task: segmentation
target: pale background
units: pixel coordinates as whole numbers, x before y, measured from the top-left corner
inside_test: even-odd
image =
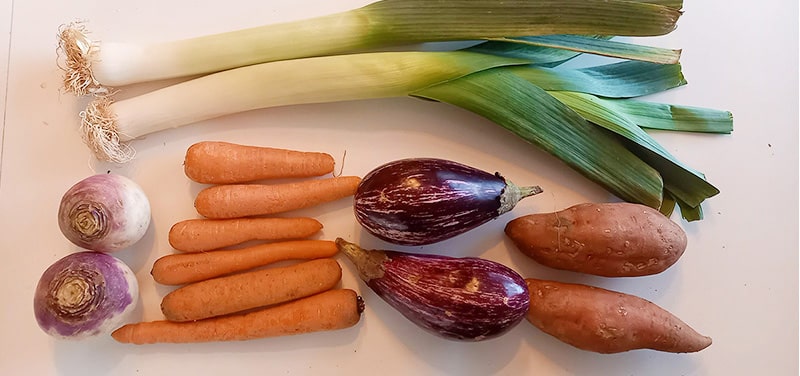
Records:
[[[291,0],[254,1],[231,0],[200,6],[194,1],[0,0],[0,109],[3,115],[0,185],[0,248],[4,255],[1,265],[0,374],[61,375],[213,375],[394,374],[691,375],[797,375],[798,293],[798,76],[797,1],[781,0],[745,2],[687,0],[679,28],[670,36],[649,41],[653,45],[683,49],[682,61],[689,85],[651,99],[730,110],[736,115],[733,135],[654,134],[670,152],[702,172],[723,192],[705,203],[706,220],[689,224],[676,218],[689,235],[689,247],[680,262],[659,276],[615,281],[547,270],[518,255],[502,237],[502,226],[513,216],[561,209],[578,202],[614,200],[609,194],[572,171],[489,122],[454,107],[405,98],[270,109],[205,122],[136,141],[139,157],[124,167],[95,163],[76,132],[77,114],[86,102],[60,92],[55,53],[57,26],[78,19],[87,21],[96,38],[108,40],[165,40],[320,15],[364,5],[366,0],[337,1]],[[712,336],[715,344],[698,354],[680,355],[638,350],[612,356],[578,351],[549,337],[525,322],[503,337],[481,343],[453,343],[423,333],[362,286],[345,260],[342,286],[360,291],[369,305],[359,326],[343,331],[247,342],[188,345],[125,346],[107,339],[85,342],[57,342],[40,331],[33,318],[32,294],[40,273],[55,260],[76,250],[60,233],[55,220],[59,198],[71,184],[93,173],[111,170],[133,178],[142,185],[153,203],[153,223],[141,244],[117,254],[137,272],[142,292],[137,319],[159,319],[159,299],[170,290],[154,283],[148,273],[154,259],[171,252],[165,235],[172,223],[194,216],[191,199],[200,187],[184,178],[181,166],[184,150],[194,142],[213,139],[278,147],[324,151],[340,157],[347,150],[344,174],[362,175],[381,163],[402,157],[432,156],[457,160],[490,171],[500,171],[520,184],[534,183],[545,187],[548,193],[521,203],[514,212],[476,231],[425,250],[490,258],[510,265],[526,276],[589,283],[642,296],[672,311],[702,333]],[[374,247],[386,246],[361,232],[346,201],[296,213],[317,217],[326,225],[322,238],[346,237]],[[126,96],[152,88],[146,85],[124,90]]]

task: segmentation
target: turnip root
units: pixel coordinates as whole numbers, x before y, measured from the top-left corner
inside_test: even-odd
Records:
[[[554,268],[608,277],[631,277],[657,274],[675,264],[685,251],[688,239],[681,227],[656,210],[644,205],[620,202],[616,203],[588,203],[576,205],[558,212],[526,215],[510,221],[505,228],[505,233],[521,252],[543,265]]]
[[[543,331],[566,343],[583,350],[607,354],[623,352],[638,349],[650,349],[667,352],[680,353],[697,352],[711,345],[711,338],[700,334],[671,313],[649,301],[635,296],[591,286],[533,279],[526,279],[531,299],[530,308],[526,317],[529,322]]]

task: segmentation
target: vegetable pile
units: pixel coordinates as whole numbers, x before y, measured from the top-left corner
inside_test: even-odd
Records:
[[[360,177],[319,178],[333,170],[333,158],[326,154],[217,142],[200,142],[189,147],[184,162],[184,172],[189,179],[199,183],[212,185],[199,192],[194,206],[203,218],[187,219],[174,224],[169,231],[169,243],[178,252],[163,256],[154,262],[151,273],[155,282],[179,287],[162,297],[161,304],[164,320],[126,324],[113,332],[112,337],[122,343],[142,344],[161,343],[190,343],[216,341],[237,341],[348,328],[358,323],[364,308],[363,300],[354,290],[339,288],[343,271],[334,257],[339,251],[333,241],[310,239],[324,227],[317,219],[302,217],[270,217],[266,215],[306,208],[353,195]],[[291,184],[268,184],[269,180],[292,177],[301,179]],[[209,201],[207,191],[225,191]],[[282,261],[291,263],[284,266],[272,265]]]
[[[467,1],[381,0],[364,7],[322,17],[149,45],[92,41],[82,24],[69,24],[59,31],[66,89],[77,94],[93,94],[97,97],[81,114],[84,140],[99,159],[123,163],[135,157],[129,141],[144,135],[242,111],[277,106],[399,96],[419,97],[462,107],[492,121],[547,152],[625,201],[647,205],[668,214],[677,206],[686,220],[702,219],[702,202],[720,192],[701,173],[681,163],[644,130],[649,128],[696,132],[731,133],[732,115],[725,111],[648,102],[632,99],[686,84],[679,62],[680,51],[613,40],[616,35],[634,38],[671,33],[681,15],[682,1],[572,0]],[[159,79],[200,75],[199,77],[128,99],[115,101],[110,88]],[[475,45],[457,50],[427,51],[408,49],[389,52],[365,52],[380,47],[444,41],[475,41]],[[560,65],[584,53],[618,58],[618,62],[581,68],[565,68]]]
[[[278,187],[276,197],[283,195],[279,209],[215,218],[193,218],[177,222],[169,230],[169,242],[177,252],[156,259],[150,272],[155,282],[177,287],[162,298],[160,306],[164,319],[133,323],[129,316],[138,298],[138,286],[131,270],[121,261],[103,252],[79,252],[64,258],[46,270],[38,286],[35,301],[36,319],[45,331],[56,337],[81,338],[108,333],[118,342],[135,344],[237,341],[343,329],[357,325],[365,309],[365,301],[355,290],[341,287],[342,269],[335,257],[341,252],[356,268],[366,288],[424,331],[449,340],[476,342],[499,337],[526,321],[557,339],[582,350],[607,353],[644,349],[672,352],[699,352],[712,342],[667,310],[639,297],[591,286],[526,278],[507,266],[484,258],[444,256],[430,251],[424,254],[391,250],[368,250],[338,237],[335,241],[310,239],[324,227],[317,219],[302,217],[272,217],[265,215],[315,206],[328,201],[353,195],[354,215],[367,231],[398,245],[438,243],[445,239],[464,235],[487,221],[512,211],[520,199],[543,190],[537,186],[520,188],[496,174],[444,159],[406,159],[385,163],[326,199],[317,199],[329,186],[309,184],[332,180],[321,176],[334,170],[327,154],[225,143],[202,142],[189,147],[184,163],[186,176],[196,182],[225,181],[207,188],[233,187],[239,189],[255,186],[265,191]],[[579,204],[558,212],[518,216],[506,222],[505,233],[515,247],[539,263],[554,268],[609,277],[634,277],[659,273],[674,265],[685,251],[687,241],[682,229],[659,211],[644,205],[619,202]],[[244,153],[250,161],[264,161],[269,167],[255,174],[241,174],[238,156]],[[276,177],[294,176],[306,189],[287,190],[268,181]],[[242,205],[227,200],[216,206],[223,213]],[[234,152],[226,156],[197,150],[214,150],[215,145]],[[412,236],[421,219],[430,233]]]
[[[714,133],[732,132],[732,115],[725,111],[642,101],[639,97],[684,85],[678,51],[613,40],[671,33],[681,13],[682,0],[445,0],[380,0],[361,8],[317,18],[143,46],[90,40],[83,24],[70,24],[59,30],[65,89],[76,94],[95,96],[80,116],[83,139],[98,159],[125,164],[136,156],[130,142],[138,137],[238,112],[277,106],[407,96],[455,105],[488,119],[553,156],[617,196],[622,202],[581,204],[555,212],[518,215],[507,222],[503,233],[519,251],[545,267],[600,276],[632,278],[660,273],[676,264],[687,249],[687,235],[669,217],[677,206],[685,220],[701,220],[703,200],[720,193],[701,173],[681,163],[648,134],[648,129]],[[177,287],[161,300],[162,321],[132,322],[119,316],[132,310],[139,290],[131,270],[108,253],[137,243],[150,223],[150,207],[141,189],[125,178],[109,174],[90,177],[65,193],[59,212],[59,228],[72,243],[90,250],[65,257],[46,271],[37,288],[34,307],[41,328],[54,336],[79,338],[108,333],[119,342],[138,344],[245,340],[349,328],[360,322],[365,303],[354,289],[342,288],[339,252],[357,268],[365,287],[426,332],[451,340],[480,341],[501,336],[525,321],[575,348],[602,353],[647,349],[672,352],[696,352],[712,343],[672,313],[639,297],[590,286],[526,278],[507,266],[488,259],[366,249],[351,241],[315,239],[324,225],[312,217],[274,216],[352,197],[355,218],[366,232],[388,243],[405,246],[430,245],[463,235],[514,210],[522,199],[543,192],[539,186],[519,187],[497,173],[439,158],[412,158],[384,163],[362,177],[333,175],[334,159],[325,153],[206,141],[189,146],[184,162],[185,177],[205,186],[193,200],[198,217],[173,223],[167,238],[175,252],[157,259],[150,270],[154,282]],[[178,76],[188,80],[118,102],[113,97],[117,87]],[[443,41],[472,41],[470,47],[438,51],[410,48],[389,52],[367,52],[375,49]],[[563,65],[584,53],[612,57],[613,63],[577,68]]]
[[[366,250],[338,238],[336,244],[358,269],[364,282],[381,297],[414,323],[445,338],[478,341],[502,334],[516,325],[523,313],[531,324],[564,342],[581,349],[603,353],[613,353],[645,348],[671,352],[697,352],[710,345],[711,339],[700,334],[666,310],[642,298],[584,285],[568,284],[522,277],[514,271],[491,261],[474,258],[454,258],[430,254],[410,254],[396,251]],[[617,202],[604,204],[584,203],[553,213],[530,214],[511,219],[505,226],[505,234],[521,252],[542,264],[553,268],[608,277],[635,277],[660,273],[676,263],[685,251],[687,240],[682,228],[658,211],[645,205]],[[498,176],[487,184],[487,173],[449,161],[412,159],[389,162],[369,172],[357,189],[354,205],[357,219],[367,231],[390,243],[407,246],[410,232],[423,222],[434,235],[415,237],[419,244],[430,244],[470,231],[485,221],[479,214],[486,211],[496,218],[505,193],[518,190]],[[468,213],[479,220],[459,220],[462,213]],[[359,202],[364,191],[374,199]],[[516,303],[519,294],[529,294],[529,298]],[[386,177],[374,179],[387,171],[392,172]],[[446,236],[437,236],[444,228]]]

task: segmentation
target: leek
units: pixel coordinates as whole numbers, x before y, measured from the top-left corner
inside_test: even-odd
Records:
[[[419,89],[493,67],[515,64],[527,64],[525,60],[462,51],[414,52],[383,52],[328,56],[257,64],[199,77],[128,99],[113,101],[110,96],[101,96],[92,101],[81,114],[82,121],[81,128],[84,141],[100,160],[123,163],[133,159],[135,152],[127,142],[151,133],[225,115],[263,108],[288,105],[402,96]]]
[[[654,103],[630,99],[686,85],[678,60],[680,51],[610,41],[614,35],[658,35],[670,32],[680,14],[681,0],[562,0],[558,1],[384,0],[354,10],[308,20],[266,26],[198,38],[144,46],[115,43],[99,44],[89,39],[81,24],[63,28],[61,50],[69,55],[64,84],[75,93],[107,94],[107,87],[193,74],[202,76],[119,102],[100,94],[81,114],[83,139],[99,159],[124,164],[136,153],[128,142],[145,135],[233,113],[277,106],[402,96],[412,96],[452,104],[481,115],[564,161],[567,165],[624,200],[654,207],[669,215],[677,206],[688,221],[702,218],[701,202],[720,192],[702,174],[677,161],[643,129],[730,133],[733,121],[729,112],[692,107]],[[391,45],[451,40],[483,40],[475,46],[458,51],[353,53]],[[584,53],[628,59],[619,63],[565,70],[560,65]]]
[[[619,92],[619,83],[629,88],[628,95],[654,92],[683,84],[679,66],[661,66],[649,63],[627,62],[577,69],[553,69],[537,67],[526,60],[466,51],[447,51],[429,52],[414,51],[338,55],[256,64],[200,77],[121,101],[114,101],[108,96],[97,97],[81,114],[84,140],[99,159],[123,163],[134,157],[134,151],[128,142],[141,136],[207,119],[250,110],[277,106],[411,95],[457,105],[489,119],[564,161],[568,165],[624,200],[660,208],[664,195],[672,196],[689,219],[700,216],[699,203],[719,192],[701,174],[681,164],[638,126],[638,121],[647,121],[647,114],[640,112],[629,117],[625,110],[645,108],[625,100],[602,98],[587,93],[613,94]],[[697,108],[695,121],[703,118],[703,111]],[[664,113],[650,116],[668,122]]]
[[[673,30],[680,15],[681,2],[674,0],[481,0],[383,0],[359,8],[311,19],[275,24],[175,41],[141,44],[118,42],[101,42],[91,39],[83,24],[77,23],[66,25],[59,30],[59,47],[66,91],[82,95],[89,93],[107,94],[108,88],[147,81],[204,74],[271,61],[363,51],[383,47],[417,43],[558,34],[593,34],[631,36],[650,36],[667,34]]]

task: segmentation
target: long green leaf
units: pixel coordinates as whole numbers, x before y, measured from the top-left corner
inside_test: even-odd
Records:
[[[643,128],[689,132],[720,133],[727,134],[733,132],[733,115],[728,111],[688,106],[659,103],[628,99],[603,99],[620,111]]]
[[[688,221],[695,221],[703,219],[703,213],[702,206],[698,205],[699,206],[692,207],[686,204],[679,200],[677,200],[677,203],[680,208],[682,217]]]
[[[643,61],[661,64],[677,64],[680,59],[680,50],[668,49],[594,38],[577,35],[552,35],[545,37],[534,36],[518,37],[514,38],[504,37],[486,38],[489,40],[508,43],[513,43],[569,50],[579,52],[631,60]]]
[[[616,63],[578,69],[545,68],[526,65],[511,67],[508,70],[548,91],[569,91],[587,93],[606,97],[625,98],[641,96],[663,91],[686,84],[679,64],[664,65],[634,61],[625,61]]]
[[[660,173],[663,179],[665,188],[669,190],[677,199],[692,207],[699,206],[702,201],[719,193],[718,189],[706,181],[703,174],[694,170],[680,162],[634,122],[626,117],[624,112],[616,108],[609,102],[605,102],[594,96],[587,94],[561,91],[563,92],[550,92],[554,97],[574,110],[586,119],[622,136],[631,142],[630,148],[641,158]]]
[[[530,60],[533,64],[543,67],[554,67],[564,63],[582,54],[581,52],[558,48],[547,47],[529,44],[525,44],[496,40],[480,42],[479,43],[466,49],[468,51]],[[609,39],[613,37],[609,36],[590,36],[590,38],[605,39]],[[545,39],[558,37],[560,36],[540,36]]]
[[[668,192],[670,191],[665,191],[663,195],[662,206],[658,209],[663,215],[669,216],[673,213],[676,206],[676,201],[674,197]]]
[[[679,207],[682,218],[688,221],[694,221],[703,219],[703,213],[702,206],[692,207],[676,199],[669,190],[665,190],[664,195],[664,200],[659,211],[665,215],[669,216],[674,210],[676,206]]]
[[[452,104],[480,115],[504,127],[529,142],[554,155],[570,166],[624,200],[643,204],[657,208],[661,205],[663,183],[658,172],[628,150],[620,139],[604,129],[591,124],[575,112],[535,85],[509,72],[497,68],[469,75],[411,93],[411,95]]]

